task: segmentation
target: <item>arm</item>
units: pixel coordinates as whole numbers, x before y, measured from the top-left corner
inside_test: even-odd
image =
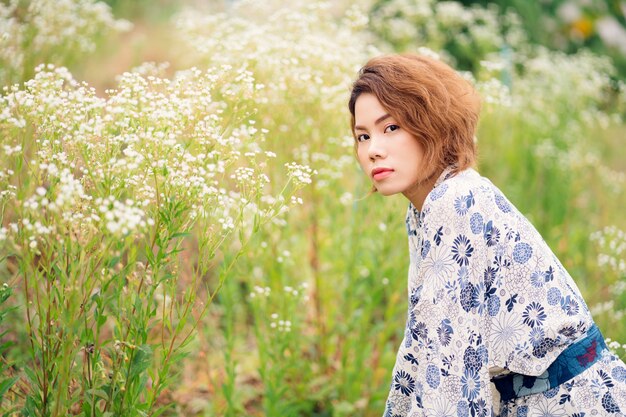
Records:
[[[450,180],[450,189],[436,201],[427,201],[424,207],[424,223],[421,229],[421,247],[418,254],[422,258],[418,268],[411,272],[417,275],[412,292],[420,294],[410,298],[409,316],[404,342],[398,353],[397,361],[393,371],[391,388],[385,416],[431,415],[492,416],[492,398],[488,370],[489,348],[489,302],[487,295],[491,289],[485,288],[484,271],[489,267],[491,252],[482,235],[473,234],[469,214],[476,204],[474,196],[461,187],[453,187]]]

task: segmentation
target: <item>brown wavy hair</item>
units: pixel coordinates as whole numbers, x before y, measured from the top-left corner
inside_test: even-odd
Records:
[[[475,164],[476,157],[475,134],[480,111],[480,98],[471,84],[448,65],[436,59],[416,54],[400,54],[375,57],[366,63],[360,70],[357,79],[353,84],[349,104],[352,132],[355,137],[355,104],[361,93],[370,93],[374,95],[389,114],[405,129],[421,142],[424,148],[427,166],[431,167],[430,173],[438,172],[451,165],[455,174]]]

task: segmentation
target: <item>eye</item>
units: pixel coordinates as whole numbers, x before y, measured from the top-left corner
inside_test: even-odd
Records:
[[[367,134],[361,134],[356,137],[357,142],[362,142],[370,138],[369,137]]]
[[[384,132],[386,133],[398,130],[400,127],[397,125],[396,125],[393,124],[386,127]]]

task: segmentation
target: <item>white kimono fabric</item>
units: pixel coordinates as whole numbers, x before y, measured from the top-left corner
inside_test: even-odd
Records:
[[[566,348],[581,339],[594,324],[587,306],[574,282],[537,231],[488,179],[469,168],[452,177],[448,168],[441,175],[426,199],[421,213],[410,203],[406,220],[409,241],[410,263],[408,278],[408,314],[404,338],[397,354],[384,417],[420,417],[424,416],[483,417],[490,416],[523,417],[559,417],[624,416],[626,412],[626,364],[606,349],[587,355],[595,362],[576,376],[549,389],[503,401],[491,381],[494,376],[512,373],[534,376],[546,375],[548,368]]]

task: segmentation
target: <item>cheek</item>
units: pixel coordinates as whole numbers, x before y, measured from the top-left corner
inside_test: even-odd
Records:
[[[413,160],[413,163],[417,163],[418,165],[422,163],[424,158],[424,150],[422,146],[416,140],[412,140],[410,143],[410,149],[407,149],[407,152],[410,152],[410,154]]]
[[[369,159],[367,155],[367,154],[366,150],[361,147],[362,148],[357,148],[356,152],[356,156],[357,160],[358,161],[360,166],[363,168],[365,167]]]

